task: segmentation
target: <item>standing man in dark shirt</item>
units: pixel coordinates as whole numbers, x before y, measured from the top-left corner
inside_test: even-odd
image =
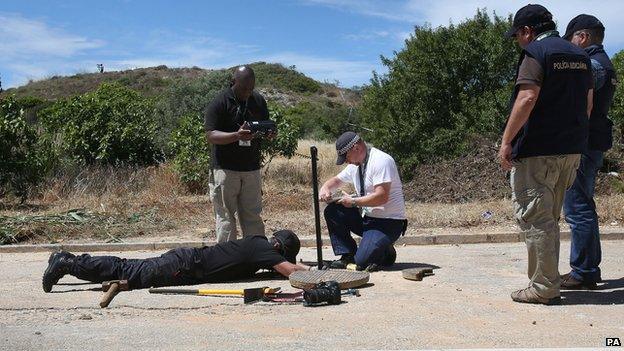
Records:
[[[129,289],[136,289],[165,286],[194,285],[198,284],[222,282],[250,278],[260,269],[273,269],[287,277],[293,272],[299,270],[309,270],[310,266],[295,263],[300,247],[300,241],[292,231],[283,230],[274,233],[270,240],[263,236],[248,236],[242,239],[198,248],[179,248],[171,250],[158,257],[143,259],[124,259],[113,256],[91,256],[87,254],[76,256],[68,252],[54,252],[49,259],[49,264],[43,276],[42,283],[44,292],[50,292],[53,286],[66,274],[95,283],[113,280],[128,280]]]
[[[598,221],[595,203],[593,199],[596,176],[603,163],[603,155],[612,145],[612,122],[608,119],[607,115],[612,103],[617,81],[615,70],[602,45],[605,29],[603,25],[596,17],[586,14],[582,14],[569,21],[564,38],[586,51],[591,59],[591,65],[594,77],[594,91],[593,108],[591,112],[589,123],[589,136],[588,149],[582,153],[580,163],[573,186],[565,193],[564,206],[565,218],[571,229],[571,244],[570,261],[571,271],[563,276],[562,288],[596,288],[596,283],[601,281],[601,272],[599,266],[601,259],[601,251]]]
[[[583,50],[559,37],[551,14],[544,6],[531,4],[520,9],[515,15],[512,27],[507,33],[508,38],[513,36],[523,50],[519,61],[515,88],[512,96],[513,106],[502,139],[499,155],[501,166],[506,170],[511,170],[512,198],[516,220],[524,233],[528,252],[528,267],[529,287],[511,293],[513,301],[525,303],[555,304],[560,302],[560,287],[561,281],[558,270],[560,235],[558,224],[565,191],[573,183],[580,160],[580,155],[586,147],[588,130],[588,115],[591,110],[593,81],[589,57]]]
[[[215,215],[217,242],[226,242],[237,238],[236,218],[238,218],[243,236],[256,235],[264,235],[265,229],[261,216],[262,206],[260,164],[260,139],[254,137],[248,126],[248,121],[268,120],[269,116],[267,105],[263,97],[254,91],[255,81],[254,71],[249,67],[241,66],[236,69],[233,76],[233,85],[216,96],[209,106],[205,114],[204,123],[208,141],[212,144],[212,168],[210,184],[210,195]]]

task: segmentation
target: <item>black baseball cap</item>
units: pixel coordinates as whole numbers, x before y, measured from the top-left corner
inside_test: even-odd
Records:
[[[525,26],[531,27],[540,24],[550,22],[552,21],[552,15],[544,6],[536,4],[528,4],[517,11],[514,17],[512,27],[504,35],[509,38],[514,37],[517,31],[521,28]]]
[[[341,166],[346,160],[346,155],[349,150],[361,139],[356,133],[351,131],[348,131],[344,133],[337,139],[336,144],[337,159],[336,164]]]
[[[300,250],[300,241],[294,232],[290,230],[281,230],[273,233],[274,238],[278,241],[281,247],[281,253],[290,263],[296,264],[296,257]]]
[[[600,29],[604,32],[605,27],[599,19],[594,16],[586,14],[581,14],[572,19],[569,23],[564,34],[563,39],[570,40],[575,32],[586,29]]]

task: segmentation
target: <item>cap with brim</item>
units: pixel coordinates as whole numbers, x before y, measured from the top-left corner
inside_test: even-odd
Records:
[[[530,4],[525,6],[518,10],[514,17],[513,23],[511,28],[504,35],[509,38],[514,37],[517,31],[521,28],[525,26],[529,26],[529,27],[548,22],[552,21],[552,15],[544,6],[536,4]]]
[[[563,39],[570,40],[576,31],[591,29],[600,29],[604,31],[605,28],[601,21],[597,18],[591,15],[581,14],[572,19],[569,23],[564,34]]]
[[[280,244],[283,256],[290,262],[294,264],[296,263],[296,257],[300,250],[300,241],[294,232],[290,230],[281,230],[272,234],[275,238]]]
[[[355,132],[349,131],[344,133],[337,139],[336,144],[337,159],[336,164],[341,166],[346,160],[346,155],[349,150],[361,139]]]

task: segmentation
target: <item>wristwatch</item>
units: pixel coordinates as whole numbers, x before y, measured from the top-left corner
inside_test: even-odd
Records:
[[[356,200],[355,198],[351,198],[351,207],[357,207]]]

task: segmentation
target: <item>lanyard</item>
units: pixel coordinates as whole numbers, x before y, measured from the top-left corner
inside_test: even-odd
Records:
[[[361,197],[366,195],[365,190],[364,180],[366,172],[367,165],[371,150],[370,147],[367,147],[366,156],[364,162],[358,166],[358,172],[360,183],[360,187],[359,191]]]

